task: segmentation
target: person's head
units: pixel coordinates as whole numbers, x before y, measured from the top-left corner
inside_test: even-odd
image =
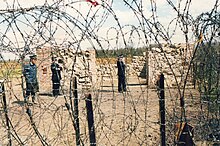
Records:
[[[118,60],[121,61],[123,60],[123,54],[121,54],[118,56]]]
[[[37,59],[37,55],[33,54],[35,55],[31,55],[30,58],[30,62],[34,64],[36,64]]]
[[[55,57],[53,57],[51,58],[52,62],[56,62],[57,60],[57,58]]]

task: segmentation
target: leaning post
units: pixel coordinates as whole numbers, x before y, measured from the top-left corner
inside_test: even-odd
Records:
[[[78,103],[78,99],[77,84],[77,79],[78,78],[74,77],[74,119],[76,131],[76,145],[79,146],[80,146],[80,133],[79,120],[79,116]]]
[[[11,131],[9,119],[8,114],[7,103],[5,91],[4,81],[0,80],[0,94],[2,94],[3,106],[4,111],[5,115],[7,129],[8,135],[8,143],[9,141],[8,145],[11,146],[12,146]]]

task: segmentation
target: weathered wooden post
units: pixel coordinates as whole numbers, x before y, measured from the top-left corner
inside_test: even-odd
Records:
[[[146,56],[146,63],[145,61],[146,69],[146,84],[148,87],[149,83],[149,49],[147,46],[146,52],[145,56],[146,54],[145,58]],[[150,48],[151,50],[151,46],[150,44]]]
[[[85,99],[86,103],[87,115],[88,124],[89,132],[90,142],[90,146],[96,146],[96,139],[95,134],[94,119],[93,114],[92,99],[91,94],[87,94],[89,95],[86,95],[86,101]]]
[[[6,99],[5,90],[4,81],[1,80],[0,83],[0,94],[2,94],[3,106],[4,111],[5,115],[6,123],[8,134],[8,143],[9,141],[8,145],[11,146],[12,146],[12,142],[10,128],[9,119],[8,114],[7,103]]]
[[[21,59],[21,68],[22,72],[21,79],[21,85],[23,97],[23,99],[25,99],[25,95],[24,82],[25,82],[23,72],[24,74],[24,56],[22,56]]]
[[[158,84],[159,96],[160,100],[159,98],[159,104],[160,120],[160,126],[161,142],[161,146],[165,146],[166,145],[165,132],[165,101],[164,86],[164,76],[162,73],[159,78]]]
[[[79,117],[78,103],[78,99],[77,84],[77,79],[78,78],[74,77],[74,116],[75,126],[76,130],[75,128],[76,132],[76,145],[79,146],[80,144],[80,132],[79,123],[79,119],[78,115]]]

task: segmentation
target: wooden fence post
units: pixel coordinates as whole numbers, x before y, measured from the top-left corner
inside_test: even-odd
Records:
[[[76,132],[76,145],[79,146],[80,146],[80,135],[79,120],[79,116],[78,103],[78,99],[77,84],[77,79],[78,78],[74,77],[74,118],[75,126],[76,130],[75,128]]]
[[[158,84],[159,90],[159,104],[160,120],[160,126],[161,142],[161,146],[166,146],[165,131],[165,101],[164,86],[164,75],[162,74],[161,73]]]
[[[146,62],[145,65],[146,65],[146,85],[149,86],[149,48],[147,47],[147,50],[146,50]],[[151,47],[151,46],[150,46]],[[151,48],[150,49],[151,49]]]
[[[92,99],[91,94],[87,94],[89,95],[86,95],[86,101],[85,99],[86,103],[87,115],[88,124],[89,132],[90,142],[90,146],[96,146],[96,139],[95,134],[94,119],[93,114]]]
[[[0,81],[0,93],[2,94],[3,102],[3,107],[5,115],[6,123],[8,134],[8,143],[9,141],[8,145],[11,146],[12,144],[11,134],[10,129],[9,119],[8,114],[7,103],[6,99],[5,90],[4,81]]]

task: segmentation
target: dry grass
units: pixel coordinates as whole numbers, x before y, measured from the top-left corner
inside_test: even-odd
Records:
[[[0,78],[11,77],[16,77],[20,76],[22,72],[21,67],[21,66],[18,62],[12,61],[8,62],[10,61],[6,62],[0,62]]]

